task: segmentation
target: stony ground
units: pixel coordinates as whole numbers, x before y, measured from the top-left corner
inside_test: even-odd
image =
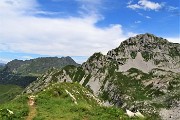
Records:
[[[170,109],[161,109],[160,113],[160,117],[161,116],[163,120],[180,120],[180,101],[179,104],[177,106]]]

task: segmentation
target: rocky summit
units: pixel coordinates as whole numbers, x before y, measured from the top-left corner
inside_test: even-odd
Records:
[[[180,71],[180,63],[179,65],[180,59],[180,48],[179,44],[172,43],[167,41],[168,40],[146,33],[148,34],[141,34],[134,37],[132,37],[122,42],[120,46],[119,47],[108,52],[107,56],[111,59],[116,60],[118,63],[119,61],[118,70],[121,71],[126,71],[131,68],[136,68],[142,71],[147,73],[156,68],[162,69],[167,71],[178,72]]]
[[[50,94],[48,91],[52,89],[51,93],[60,96],[65,93],[70,96],[74,104],[78,104],[78,99],[75,95],[79,93],[83,90],[77,90],[78,87],[73,86],[74,84],[86,88],[90,93],[83,95],[86,96],[91,95],[97,101],[100,106],[106,106],[107,111],[102,112],[109,113],[107,117],[101,117],[104,119],[127,119],[168,120],[176,120],[180,119],[180,49],[180,44],[176,43],[169,42],[168,40],[156,36],[152,34],[147,33],[145,34],[141,34],[130,38],[124,41],[116,48],[108,52],[106,56],[100,53],[95,53],[85,62],[80,66],[69,65],[64,67],[61,69],[56,68],[50,69],[27,87],[23,92],[23,95],[29,95]],[[88,107],[86,113],[81,114],[82,119],[86,118],[93,119],[92,116],[95,115]],[[116,115],[110,116],[114,113],[118,111],[108,112],[108,110],[112,111],[111,106],[113,106],[124,112],[126,111],[126,116],[124,113]],[[68,86],[68,90],[62,90],[67,88],[65,87],[61,88],[64,83],[68,83],[65,85],[71,86],[72,90]],[[52,87],[57,85],[59,87]],[[46,116],[49,117],[48,112]],[[100,118],[93,118],[96,119],[102,119]],[[53,100],[57,101],[53,97]],[[64,97],[59,97],[63,99]],[[39,99],[44,97],[40,97]],[[49,101],[50,103],[53,101]],[[128,119],[127,114],[129,117]]]

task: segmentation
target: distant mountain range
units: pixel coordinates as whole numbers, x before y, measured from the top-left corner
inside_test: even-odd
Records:
[[[73,65],[77,66],[80,64],[78,64],[70,57],[64,57],[60,58],[56,57],[46,57],[42,58],[38,58],[29,60],[22,61],[24,60],[18,60],[16,59],[9,62],[4,66],[4,64],[1,64],[1,65],[3,68],[0,73],[0,84],[14,84],[19,85],[23,87],[27,86],[30,83],[35,80],[36,80],[37,77],[44,73],[51,68],[61,69],[63,67],[67,65]]]
[[[5,66],[5,64],[4,63],[0,63],[0,66]]]
[[[0,63],[0,71],[3,70],[3,69],[5,65],[4,63]]]

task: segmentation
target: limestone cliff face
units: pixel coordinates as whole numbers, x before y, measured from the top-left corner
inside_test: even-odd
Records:
[[[180,44],[168,42],[167,40],[150,34],[141,34],[134,37],[132,37],[122,42],[119,47],[109,51],[106,56],[100,53],[95,53],[85,62],[81,66],[77,67],[73,66],[67,66],[60,70],[52,70],[48,73],[41,77],[35,82],[28,86],[24,92],[27,93],[37,92],[41,90],[49,84],[55,82],[77,82],[88,88],[91,91],[97,96],[101,97],[107,104],[115,105],[119,107],[132,109],[139,109],[150,114],[159,112],[158,111],[157,105],[165,107],[172,107],[175,103],[179,103],[180,99],[180,51]]]
[[[178,44],[172,43],[167,41],[167,40],[160,37],[157,37],[151,34],[147,34],[141,34],[134,37],[132,37],[122,42],[120,46],[119,47],[108,52],[107,56],[119,62],[119,71],[126,71],[131,68],[133,67],[143,71],[144,72],[148,73],[150,71],[155,68],[157,68],[169,71],[178,72],[180,71],[180,45]]]

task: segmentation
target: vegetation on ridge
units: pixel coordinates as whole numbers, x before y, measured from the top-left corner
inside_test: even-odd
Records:
[[[7,102],[11,100],[17,95],[21,93],[23,89],[21,87],[14,85],[0,85],[0,104],[6,102]]]
[[[14,60],[6,64],[6,66],[4,66],[4,69],[0,71],[0,84],[13,84],[18,85],[24,87],[25,87],[38,78],[36,77],[42,76],[40,75],[44,73],[47,71],[52,68],[61,69],[61,68],[66,66],[67,65],[73,65],[78,66],[78,64],[70,57],[64,57],[60,58],[56,57],[46,57],[42,58],[38,58],[29,60],[22,61],[24,60]]]
[[[34,120],[47,120],[51,119],[62,120],[68,120],[66,119],[73,120],[85,119],[92,120],[108,120],[110,119],[117,120],[121,119],[126,120],[130,120],[130,119],[124,112],[123,110],[117,108],[111,107],[104,107],[99,104],[101,103],[97,101],[96,97],[87,90],[77,83],[56,83],[48,86],[47,88],[40,92],[35,95],[35,102],[36,114]],[[30,111],[29,110],[27,105],[28,97],[27,95],[23,95],[18,97],[14,100],[8,103],[1,105],[0,106],[1,110],[0,113],[0,117],[1,119],[10,120],[10,119],[17,120],[22,120],[26,119],[27,116]],[[8,113],[4,114],[2,110],[6,110],[4,109],[8,109],[12,111],[13,111],[13,115],[8,116]],[[72,98],[66,92],[66,90],[70,92],[74,97],[77,101],[77,104],[75,104]],[[131,119],[132,120],[140,120],[140,118],[136,117],[132,118]]]

